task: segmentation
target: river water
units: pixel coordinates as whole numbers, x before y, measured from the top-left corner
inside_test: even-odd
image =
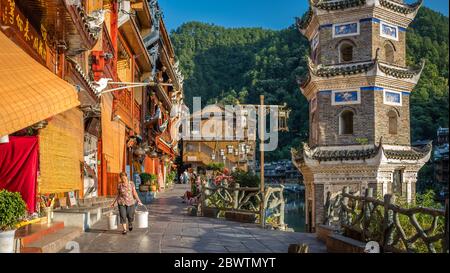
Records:
[[[300,192],[296,193],[286,191],[284,192],[285,202],[285,223],[290,228],[294,229],[295,232],[305,232],[305,211],[304,192]]]

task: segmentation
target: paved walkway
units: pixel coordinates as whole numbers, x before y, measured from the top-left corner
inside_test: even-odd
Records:
[[[75,240],[80,244],[80,253],[94,253],[98,252],[107,253],[115,252],[124,253],[247,253],[255,252],[260,253],[286,253],[288,248],[289,244],[304,243],[308,244],[311,252],[325,252],[326,248],[324,244],[317,240],[314,234],[288,232],[265,230],[254,224],[245,224],[218,219],[188,216],[186,212],[186,205],[181,202],[181,197],[187,188],[183,185],[175,185],[174,189],[165,193],[159,194],[158,198],[149,205],[149,229],[136,229],[123,236],[119,230],[113,231],[107,230],[107,218],[105,217],[91,229]]]

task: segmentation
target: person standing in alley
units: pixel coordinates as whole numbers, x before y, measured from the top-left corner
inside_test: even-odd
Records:
[[[129,181],[126,173],[122,172],[119,176],[118,191],[117,197],[111,206],[114,207],[117,201],[118,206],[120,219],[120,223],[122,226],[123,230],[122,234],[127,235],[127,219],[128,221],[128,230],[131,231],[133,230],[133,224],[136,205],[136,200],[140,206],[142,203],[136,191],[135,184],[131,181]]]

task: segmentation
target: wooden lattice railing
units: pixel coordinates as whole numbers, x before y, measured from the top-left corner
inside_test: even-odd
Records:
[[[240,213],[247,213],[254,214],[258,216],[262,216],[261,209],[261,202],[263,202],[264,215],[268,215],[272,221],[271,223],[274,227],[285,229],[284,216],[284,209],[285,203],[283,193],[283,187],[265,187],[264,199],[262,195],[260,188],[254,187],[240,187],[239,183],[234,183],[233,187],[222,185],[214,187],[205,185],[202,187],[201,202],[202,211],[209,208],[217,209],[220,211],[228,211]],[[266,217],[263,217],[263,221],[266,221]],[[259,217],[259,222],[261,223],[261,217]]]
[[[349,188],[345,187],[342,193],[338,194],[332,201],[331,193],[327,194],[324,213],[324,225],[335,226],[345,235],[361,241],[375,241],[379,243],[382,248],[383,252],[418,252],[441,253],[448,253],[448,198],[446,201],[446,210],[421,207],[405,208],[395,204],[396,200],[394,195],[385,195],[384,200],[380,200],[373,197],[373,189],[367,189],[364,196],[357,196],[349,193]]]

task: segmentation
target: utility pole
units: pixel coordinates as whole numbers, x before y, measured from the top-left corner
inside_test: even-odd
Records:
[[[264,174],[264,139],[265,129],[264,131],[265,123],[265,114],[264,99],[264,95],[260,95],[260,109],[259,118],[260,122],[259,126],[260,130],[260,181],[260,190],[262,198],[260,206],[260,217],[261,225],[264,229],[265,225],[265,210],[264,203],[265,195]]]

